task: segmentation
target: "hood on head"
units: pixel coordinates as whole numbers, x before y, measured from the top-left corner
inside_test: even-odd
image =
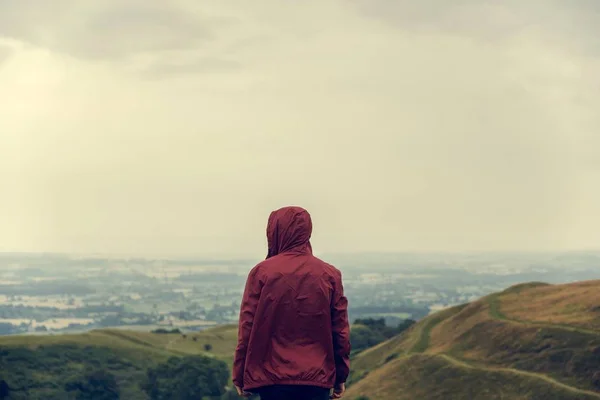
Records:
[[[312,253],[310,242],[310,238],[312,233],[312,223],[310,215],[306,210],[300,207],[291,206],[282,208],[272,212],[269,217],[267,228],[268,254],[267,259],[284,252],[293,251],[303,252],[307,251]]]

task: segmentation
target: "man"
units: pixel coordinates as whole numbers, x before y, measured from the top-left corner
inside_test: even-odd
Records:
[[[233,381],[239,394],[245,397],[257,392],[263,400],[323,400],[342,397],[345,391],[345,382],[349,373],[349,355],[350,351],[347,300],[343,292],[342,277],[339,270],[313,256],[310,242],[312,224],[309,212],[299,207],[286,207],[271,213],[267,226],[268,255],[266,259],[251,270],[248,276],[241,306],[238,340],[233,367]]]

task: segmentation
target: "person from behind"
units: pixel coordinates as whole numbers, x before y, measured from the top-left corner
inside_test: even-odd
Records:
[[[248,276],[241,305],[239,325],[238,342],[235,352],[233,370],[233,381],[239,394],[247,398],[253,393],[259,394],[262,400],[322,400],[342,397],[345,391],[345,383],[349,373],[349,361],[350,347],[347,309],[348,303],[343,290],[341,271],[313,256],[310,240],[312,232],[312,222],[309,213],[301,207],[285,207],[271,213],[267,225],[268,257],[252,269]]]

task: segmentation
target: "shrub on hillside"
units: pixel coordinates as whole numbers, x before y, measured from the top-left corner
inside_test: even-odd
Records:
[[[177,328],[170,330],[162,328],[158,328],[160,329],[153,330],[152,333],[157,334],[181,334],[182,332]]]
[[[103,370],[95,370],[75,377],[65,384],[65,391],[69,393],[69,398],[73,398],[77,400],[117,400],[120,398],[119,393],[119,388],[115,376]]]

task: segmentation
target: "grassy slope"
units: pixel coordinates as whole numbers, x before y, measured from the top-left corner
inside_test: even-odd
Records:
[[[189,333],[185,339],[181,334],[159,334],[122,330],[97,330],[82,334],[66,335],[32,335],[0,336],[0,347],[25,347],[34,349],[40,346],[71,344],[81,346],[94,346],[129,354],[142,360],[152,360],[159,361],[171,356],[196,354],[219,358],[226,361],[231,358],[236,345],[237,327],[229,325],[219,327],[195,333]],[[208,352],[204,348],[204,344],[210,344],[213,348]],[[196,336],[196,341],[192,340]]]
[[[446,355],[426,354],[415,354],[403,356],[372,372],[369,377],[349,389],[347,399],[353,399],[360,394],[365,395],[372,399],[476,399],[487,400],[494,399],[527,400],[531,399],[548,400],[565,400],[569,399],[592,400],[600,398],[595,394],[550,381],[545,377],[510,369],[473,367]]]
[[[599,281],[588,281],[575,284],[555,286],[549,285],[537,285],[527,289],[527,303],[520,301],[521,290],[520,285],[505,291],[502,295],[502,314],[500,318],[516,321],[525,321],[529,323],[537,323],[548,326],[553,325],[558,327],[569,328],[582,332],[600,332],[600,300]]]
[[[489,296],[477,302],[445,310],[424,319],[402,335],[362,353],[354,358],[348,399],[363,395],[383,400],[420,398],[435,399],[600,399],[600,330],[598,326],[600,298],[600,281],[555,286],[537,283],[515,286],[504,292]]]
[[[122,397],[130,400],[145,399],[138,386],[148,367],[164,361],[173,356],[199,354],[218,358],[230,364],[236,341],[237,328],[233,326],[224,326],[188,335],[185,339],[181,334],[156,334],[119,330],[101,330],[74,335],[38,336],[16,336],[0,337],[0,377],[7,379],[12,377],[11,387],[19,386],[19,380],[15,367],[36,378],[40,384],[24,398],[38,398],[49,399],[58,398],[61,388],[56,382],[62,382],[78,372],[99,365],[109,370],[117,376],[122,392]],[[204,347],[205,344],[210,344],[213,348],[207,352]],[[39,350],[31,355],[28,350]]]

